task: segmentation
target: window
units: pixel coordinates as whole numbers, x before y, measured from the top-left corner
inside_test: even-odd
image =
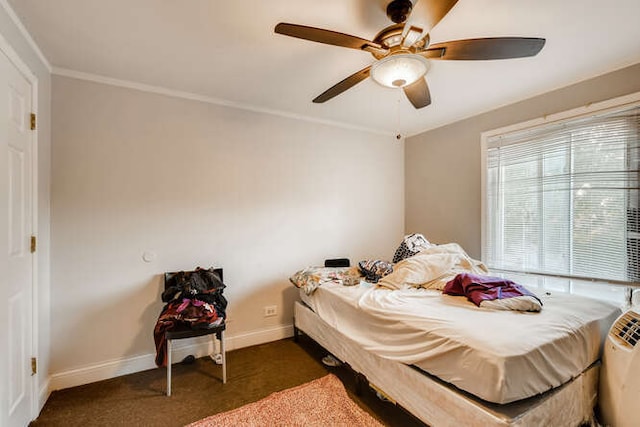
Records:
[[[516,130],[496,131],[483,135],[484,182],[483,191],[483,259],[490,268],[514,271],[618,282],[640,282],[639,183],[640,155],[640,104],[626,106],[553,121],[548,120]]]

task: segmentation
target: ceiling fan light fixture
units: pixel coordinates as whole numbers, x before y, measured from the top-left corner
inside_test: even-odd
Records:
[[[371,68],[371,77],[379,84],[386,87],[395,88],[403,87],[411,84],[423,77],[427,72],[429,68],[429,61],[425,58],[419,55],[411,54],[394,54],[381,59],[373,64]]]

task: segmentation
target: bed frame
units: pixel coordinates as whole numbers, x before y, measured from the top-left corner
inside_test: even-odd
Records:
[[[596,363],[568,383],[538,396],[503,405],[484,401],[436,378],[414,367],[377,356],[363,349],[360,345],[329,325],[307,306],[297,301],[294,307],[294,333],[297,338],[300,330],[349,366],[358,374],[364,376],[371,385],[381,390],[399,405],[427,424],[433,426],[474,426],[481,427],[504,426],[538,426],[547,425],[577,427],[597,425],[594,418],[594,408],[597,401],[597,390],[600,364]]]

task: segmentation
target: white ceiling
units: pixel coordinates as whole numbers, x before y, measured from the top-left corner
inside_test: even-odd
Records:
[[[505,36],[545,37],[548,42],[537,57],[497,61],[434,61],[427,76],[433,104],[415,111],[399,89],[385,88],[368,79],[324,104],[312,104],[312,99],[337,82],[374,61],[369,53],[311,42],[275,34],[272,29],[280,21],[324,28],[370,39],[391,23],[384,13],[386,0],[10,0],[10,4],[56,72],[63,73],[70,70],[194,94],[227,104],[364,128],[385,133],[411,135],[630,65],[640,62],[640,0],[461,0],[430,33],[432,43],[465,38]],[[412,16],[413,24],[424,27],[420,22],[421,4],[418,0]]]

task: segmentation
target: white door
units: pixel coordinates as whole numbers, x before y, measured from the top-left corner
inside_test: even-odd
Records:
[[[0,346],[5,354],[2,360],[4,373],[0,376],[4,383],[0,386],[5,390],[0,421],[6,419],[10,427],[27,425],[31,419],[33,403],[33,382],[31,374],[32,340],[32,291],[33,269],[30,242],[32,227],[32,154],[31,150],[32,132],[30,128],[31,100],[31,86],[0,49],[0,158],[2,162],[0,182],[1,194],[0,207],[4,211],[0,218],[8,218],[0,227],[8,227],[2,235],[3,261],[7,271],[5,277],[0,277],[7,292],[2,292],[1,310],[7,309],[3,323],[6,327],[0,334],[3,341]]]

